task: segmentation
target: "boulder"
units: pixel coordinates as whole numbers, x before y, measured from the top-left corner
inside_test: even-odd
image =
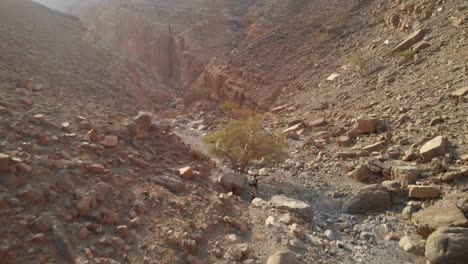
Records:
[[[433,232],[439,228],[444,227],[468,227],[468,221],[462,211],[457,207],[455,203],[446,201],[445,202],[441,202],[431,206],[423,210],[417,212],[412,215],[412,221],[416,228],[419,234],[420,234],[424,237],[427,237]]]
[[[418,198],[422,199],[429,198],[435,198],[439,196],[439,192],[437,188],[433,186],[426,186],[412,185],[408,185],[409,195],[410,198]]]
[[[463,228],[453,227],[451,228],[443,228],[439,229],[433,233],[427,238],[425,248],[425,257],[433,264],[451,264],[468,263],[468,256],[467,252],[468,246],[468,228]]]
[[[415,236],[405,236],[401,238],[399,242],[399,246],[404,250],[409,253],[420,256],[424,256],[424,242],[420,239],[419,239]]]
[[[173,193],[178,194],[184,191],[185,190],[185,186],[183,182],[179,177],[175,177],[164,175],[159,175],[161,176],[156,176],[151,179],[157,184],[162,186],[166,188]]]
[[[380,122],[378,118],[374,117],[359,117],[357,120],[357,129],[359,130],[363,133],[376,133],[377,131],[377,127],[379,123]]]
[[[390,192],[399,192],[401,189],[401,185],[398,181],[394,181],[388,180],[386,181],[384,181],[381,183],[383,187],[384,187]]]
[[[426,142],[420,149],[419,152],[422,158],[426,161],[431,161],[434,157],[444,156],[446,152],[447,139],[442,136],[438,136]]]
[[[240,194],[247,183],[248,179],[246,175],[238,173],[223,173],[219,176],[218,180],[219,184],[227,191],[229,192],[231,191],[237,194]]]
[[[299,260],[294,253],[290,252],[291,251],[281,250],[283,251],[278,251],[276,252],[268,258],[267,263],[268,264],[298,264],[300,263]]]
[[[279,209],[287,210],[296,214],[303,218],[305,220],[313,223],[314,211],[311,205],[302,201],[284,196],[285,195],[274,195],[269,202],[271,206],[275,207]]]
[[[343,212],[349,214],[364,214],[368,212],[379,211],[383,211],[387,209],[391,204],[391,198],[385,187],[375,184],[373,185],[365,186],[360,189],[357,193],[344,203],[343,208]]]
[[[425,31],[423,29],[419,29],[412,33],[404,40],[397,45],[392,51],[392,53],[395,52],[403,51],[409,49],[410,47],[418,42],[423,39],[425,35]]]
[[[404,187],[414,183],[421,173],[419,169],[415,166],[393,166],[391,170],[391,179],[400,182],[400,184]]]

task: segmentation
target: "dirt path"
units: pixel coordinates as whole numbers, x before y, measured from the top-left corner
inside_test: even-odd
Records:
[[[252,232],[246,242],[250,244],[254,250],[256,258],[262,263],[277,250],[286,249],[292,250],[306,263],[369,263],[418,263],[414,255],[404,252],[398,245],[398,241],[385,240],[385,236],[390,232],[404,229],[404,224],[397,219],[392,212],[357,216],[343,214],[341,210],[344,198],[332,198],[327,194],[339,191],[340,185],[315,186],[302,182],[293,171],[282,169],[259,178],[259,197],[266,202],[261,206],[250,205],[250,216],[252,224]],[[299,221],[302,234],[298,236],[295,231],[291,231],[291,225],[285,224],[279,221],[286,213],[270,208],[266,203],[275,195],[283,195],[309,203],[314,206],[314,223],[310,224]],[[193,129],[190,120],[173,120],[174,131],[188,144],[207,154],[209,146],[202,141],[203,131]],[[273,221],[274,225],[266,225],[267,218]],[[223,168],[221,160],[217,159],[218,164]]]

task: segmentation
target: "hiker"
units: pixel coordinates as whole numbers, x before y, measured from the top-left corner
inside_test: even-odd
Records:
[[[256,197],[256,193],[252,190],[250,192],[251,199],[250,202],[254,202],[253,201]]]
[[[255,175],[254,174],[253,179],[249,184],[249,186],[254,188],[255,192],[254,191],[255,195],[258,195],[258,182],[257,175]]]

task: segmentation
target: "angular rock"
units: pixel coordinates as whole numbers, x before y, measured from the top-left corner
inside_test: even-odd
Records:
[[[370,185],[363,187],[352,197],[344,203],[343,208],[343,213],[354,214],[364,214],[368,212],[379,211],[383,211],[387,209],[391,204],[391,198],[385,187],[378,185]]]
[[[384,181],[381,183],[383,187],[388,188],[386,189],[390,192],[399,192],[401,189],[401,185],[398,181],[394,181],[389,180],[385,181]]]
[[[418,233],[425,237],[429,236],[433,232],[439,228],[444,227],[468,227],[468,221],[462,211],[457,207],[455,203],[445,201],[438,203],[425,209],[413,214],[412,219],[413,223],[416,227]]]
[[[405,236],[401,238],[399,242],[399,246],[403,248],[406,252],[416,255],[420,256],[424,256],[424,242],[414,236]]]
[[[367,166],[369,169],[370,170],[375,173],[381,173],[383,170],[388,168],[388,170],[390,166],[387,165],[375,158],[370,158],[367,162]]]
[[[365,165],[358,165],[354,171],[352,172],[352,176],[355,180],[359,182],[363,182],[367,181],[370,176],[372,175],[372,171],[368,169],[369,168]]]
[[[358,129],[363,133],[376,133],[377,131],[377,127],[380,121],[378,118],[374,117],[359,117],[357,120],[357,129]]]
[[[323,118],[318,118],[312,121],[310,124],[311,127],[318,127],[325,126],[327,123],[326,119],[322,117]]]
[[[159,175],[161,176],[156,176],[151,179],[157,184],[162,186],[166,188],[173,193],[178,194],[182,193],[185,189],[185,185],[181,179],[177,177],[175,177],[164,175]]]
[[[468,86],[464,87],[463,87],[456,90],[449,95],[452,97],[453,97],[457,98],[462,97],[466,95],[468,95]]]
[[[184,179],[188,179],[192,178],[194,172],[192,168],[188,166],[189,167],[186,167],[179,169],[179,175]]]
[[[283,251],[278,251],[276,252],[268,258],[267,263],[268,264],[298,264],[300,263],[299,260],[294,253],[290,252],[291,251],[281,250]]]
[[[374,152],[378,152],[382,150],[385,146],[386,142],[387,141],[383,140],[367,146],[363,147],[363,150],[365,150],[369,152],[370,153]]]
[[[152,124],[152,119],[151,121],[152,116],[151,113],[147,112],[143,112],[139,111],[137,116],[133,118],[133,122],[135,122],[137,126],[137,128],[141,129],[146,130],[150,129]]]
[[[99,142],[104,146],[107,147],[114,147],[118,145],[118,137],[114,135],[107,135],[106,137],[105,135],[104,141]]]
[[[278,208],[278,209],[287,210],[296,214],[303,218],[305,220],[313,223],[314,211],[312,207],[312,206],[302,201],[287,197],[283,195],[274,195],[269,202],[271,206]]]
[[[451,264],[468,263],[468,256],[467,252],[468,246],[468,228],[461,228],[453,227],[451,228],[443,228],[439,229],[433,233],[427,238],[425,248],[425,257],[433,264]]]
[[[404,187],[414,183],[421,173],[419,169],[417,167],[413,166],[393,166],[391,172],[391,176],[392,180],[395,180],[399,182]]]
[[[241,193],[243,189],[247,183],[248,179],[246,178],[248,177],[243,174],[237,173],[223,173],[218,177],[218,181],[223,188],[227,191],[229,192],[231,191],[237,194]]]
[[[404,40],[397,45],[392,51],[392,53],[409,49],[410,47],[418,42],[423,39],[425,35],[425,31],[423,29],[419,29],[412,33]]]
[[[300,122],[302,123],[300,123],[293,125],[282,131],[282,133],[295,132],[296,132],[304,128],[304,123]]]
[[[409,195],[410,198],[418,198],[422,199],[431,198],[435,198],[439,196],[439,192],[437,188],[433,186],[426,186],[412,185],[408,185]]]
[[[348,147],[352,146],[353,142],[352,138],[348,136],[340,136],[336,141],[338,146],[343,147]]]
[[[434,157],[444,156],[446,152],[447,139],[445,137],[441,136],[437,136],[424,144],[420,149],[419,152],[422,158],[426,161],[431,161]]]

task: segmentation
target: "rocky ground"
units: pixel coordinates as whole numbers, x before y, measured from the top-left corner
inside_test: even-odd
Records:
[[[371,2],[353,1],[256,1],[243,20],[249,30],[240,48],[226,57],[211,61],[202,79],[223,100],[244,100],[250,105],[269,104],[270,108],[263,112],[265,129],[284,135],[288,143],[288,159],[272,168],[255,162],[247,175],[232,174],[221,160],[207,158],[208,146],[201,139],[205,133],[218,129],[229,120],[213,100],[201,101],[186,107],[181,100],[172,100],[168,89],[148,95],[148,84],[153,82],[135,74],[135,68],[112,54],[83,40],[85,30],[77,19],[25,1],[3,0],[0,7],[0,263],[404,263],[468,263],[465,249],[468,244],[468,156],[468,91],[466,80],[466,5],[463,1]],[[361,65],[358,55],[346,67],[339,58],[349,56],[354,47],[362,47],[363,56],[373,60],[362,76],[352,68]],[[259,174],[259,197],[249,202],[247,179]],[[391,49],[403,49],[419,47],[414,53],[400,53],[398,59],[384,55]],[[313,62],[314,48],[320,49],[321,61]],[[332,24],[332,14],[343,24]],[[317,34],[313,42],[308,36],[308,31]]]

